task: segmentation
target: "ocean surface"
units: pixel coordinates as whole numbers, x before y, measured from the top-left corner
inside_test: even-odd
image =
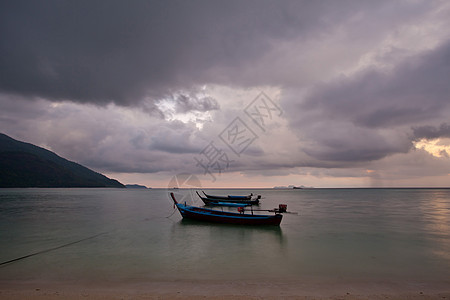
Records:
[[[212,194],[262,194],[261,209],[271,209],[284,202],[289,210],[300,214],[285,214],[280,227],[249,227],[207,224],[183,220],[168,198],[168,190],[160,189],[143,190],[131,189],[0,189],[0,281],[38,281],[84,283],[105,283],[115,284],[156,280],[276,280],[363,281],[373,282],[380,281],[448,281],[450,277],[450,189],[315,189],[293,190],[207,190]],[[199,205],[203,204],[192,195],[192,190],[174,190],[182,200]]]

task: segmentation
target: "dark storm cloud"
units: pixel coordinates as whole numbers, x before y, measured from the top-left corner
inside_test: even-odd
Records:
[[[250,54],[259,56],[258,45],[244,40],[252,40],[255,32],[268,18],[249,18],[257,22],[254,27],[241,26],[247,23],[246,15],[237,10],[237,3],[192,1],[133,1],[129,2],[119,1],[3,1],[0,10],[0,33],[2,37],[0,45],[0,87],[3,92],[60,99],[99,103],[113,101],[124,104],[140,98],[146,93],[156,96],[178,86],[188,86],[199,77],[198,73],[214,64],[226,61],[238,63],[236,53],[240,55],[239,59],[248,59]],[[284,34],[273,22],[269,22],[268,34]],[[235,28],[243,27],[243,31],[233,32]],[[258,4],[254,8],[258,12]]]
[[[241,84],[245,82],[256,84],[271,82],[269,77],[260,78],[251,74],[244,78],[238,75],[275,46],[273,42],[302,37],[313,37],[319,32],[323,34],[340,22],[363,10],[371,11],[372,2],[324,1],[150,1],[2,1],[0,5],[0,92],[33,96],[56,100],[70,100],[80,102],[104,103],[113,102],[125,105],[139,101],[144,97],[161,98],[179,89],[205,83],[228,83]],[[252,78],[257,78],[258,82],[252,82]],[[347,9],[350,4],[353,10]]]
[[[446,123],[442,123],[439,127],[429,126],[430,125],[425,126],[413,127],[413,133],[414,139],[418,140],[422,139],[426,139],[430,140],[440,138],[450,138],[450,125]]]
[[[439,48],[411,58],[397,66],[392,70],[387,72],[372,69],[363,71],[350,77],[339,78],[335,81],[320,87],[312,94],[302,106],[303,109],[319,109],[326,117],[347,119],[357,126],[371,128],[378,128],[395,126],[414,123],[440,116],[443,108],[448,106],[450,99],[450,43],[446,43]]]
[[[297,132],[305,140],[304,151],[314,158],[321,160],[355,162],[377,160],[392,154],[408,152],[413,146],[413,139],[422,137],[429,138],[448,135],[449,127],[445,124],[438,129],[431,127],[415,127],[412,139],[410,135],[410,129],[420,123],[433,123],[448,116],[450,100],[450,42],[437,48],[408,58],[389,71],[372,69],[362,71],[347,77],[340,78],[317,87],[302,101],[295,101],[292,94],[285,99],[286,110],[293,128],[302,129]]]

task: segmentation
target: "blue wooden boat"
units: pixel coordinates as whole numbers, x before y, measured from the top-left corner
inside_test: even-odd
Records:
[[[178,203],[173,193],[170,193],[172,199],[183,218],[209,222],[229,224],[250,225],[274,225],[279,226],[283,217],[280,213],[286,212],[278,209],[270,210],[275,213],[272,215],[263,215],[250,213],[246,213],[243,207],[239,208],[240,212],[237,213],[233,212],[222,211],[186,205]]]
[[[205,195],[205,197],[203,197],[196,191],[197,194],[203,202],[207,205],[217,205],[217,203],[222,202],[231,203],[235,203],[251,205],[255,205],[259,204],[261,196],[259,194],[257,197],[253,199],[249,198],[244,199],[238,198],[233,198],[236,197],[240,197],[238,196],[214,196],[217,198],[211,198],[211,196],[206,194],[203,192]],[[230,197],[232,198],[227,198]]]
[[[211,202],[206,205],[218,206],[235,207],[244,207],[249,206],[252,204],[246,203],[240,203],[222,202]]]
[[[225,196],[209,195],[202,191],[202,192],[205,196],[207,198],[221,200],[249,200],[251,199],[253,195],[252,193],[249,195],[245,196],[229,195]]]

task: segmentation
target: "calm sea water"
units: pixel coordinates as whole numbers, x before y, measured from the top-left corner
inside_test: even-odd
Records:
[[[300,215],[285,215],[280,227],[261,228],[206,224],[183,221],[177,211],[168,218],[174,211],[165,190],[97,189],[0,189],[0,263],[31,254],[53,249],[12,263],[0,265],[0,280],[40,280],[74,282],[143,282],[151,280],[214,279],[234,280],[239,279],[297,280],[306,279],[331,280],[407,280],[440,281],[450,279],[450,190],[442,189],[322,189],[300,190],[210,190],[215,194],[261,194],[263,198],[261,208],[274,208],[280,203],[288,203],[288,210],[298,212]],[[185,196],[190,200],[189,191],[179,190]]]

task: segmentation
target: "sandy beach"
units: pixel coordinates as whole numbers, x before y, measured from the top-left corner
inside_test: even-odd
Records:
[[[407,282],[340,283],[287,281],[281,282],[257,281],[188,281],[156,281],[134,284],[107,285],[81,284],[61,284],[38,282],[0,282],[0,299],[4,300],[23,299],[159,299],[450,299],[450,282],[427,283]]]

